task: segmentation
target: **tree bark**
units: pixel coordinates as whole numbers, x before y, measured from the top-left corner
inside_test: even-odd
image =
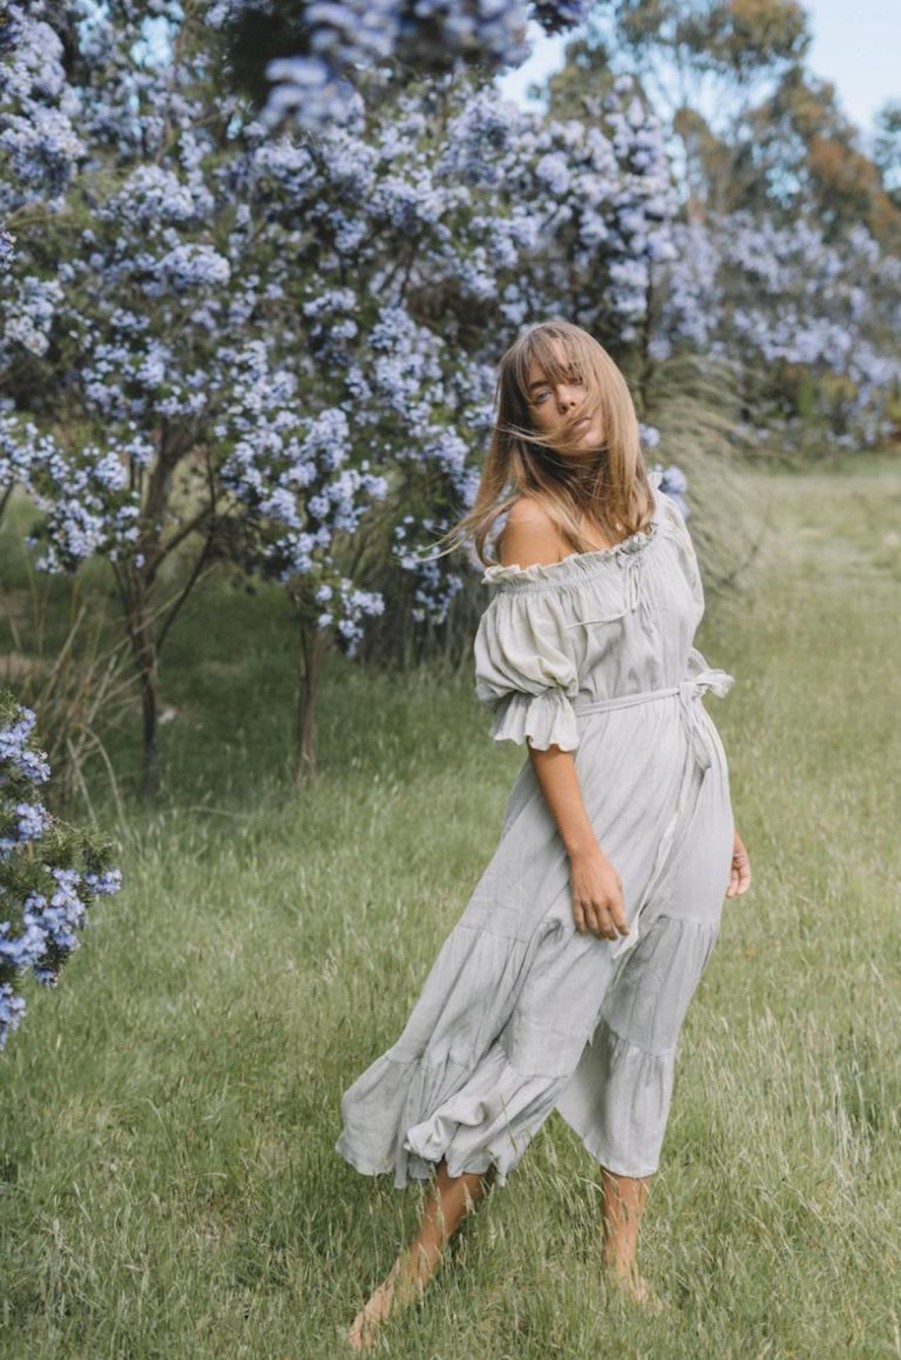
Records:
[[[141,798],[146,803],[153,802],[159,790],[158,705],[158,656],[152,619],[142,581],[138,580],[131,602],[131,616],[128,629],[140,685],[143,726],[143,750],[140,789]]]
[[[301,614],[299,624],[298,700],[295,757],[293,777],[296,786],[310,779],[315,771],[316,756],[315,749],[315,703],[317,692],[317,683],[323,651],[322,635],[314,622]]]

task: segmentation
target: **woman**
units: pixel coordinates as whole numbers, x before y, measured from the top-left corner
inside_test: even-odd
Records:
[[[530,326],[499,363],[495,433],[476,500],[450,537],[474,541],[481,560],[498,515],[508,510],[497,561],[482,576],[494,589],[475,638],[476,694],[495,713],[491,736],[525,745],[529,753],[507,802],[499,845],[460,919],[443,945],[401,1037],[344,1094],[338,1151],[363,1174],[393,1171],[398,1188],[436,1172],[417,1236],[358,1314],[347,1337],[357,1351],[371,1348],[378,1326],[396,1306],[420,1295],[452,1233],[495,1178],[501,1186],[552,1109],[556,1108],[600,1165],[604,1194],[604,1262],[613,1281],[639,1303],[649,1298],[636,1266],[637,1233],[668,1117],[675,1049],[683,1017],[715,943],[723,898],[745,893],[751,881],[747,854],[733,823],[726,759],[718,733],[699,697],[708,689],[724,695],[733,677],[708,667],[691,642],[705,609],[700,574],[683,516],[643,467],[635,412],[624,377],[600,345],[583,330],[562,320]]]

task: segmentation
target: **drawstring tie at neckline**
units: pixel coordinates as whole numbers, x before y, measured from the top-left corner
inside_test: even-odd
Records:
[[[642,584],[645,558],[641,550],[648,541],[647,535],[635,534],[619,544],[615,559],[618,565],[625,573],[624,597],[625,596],[623,613],[635,611],[643,602]]]

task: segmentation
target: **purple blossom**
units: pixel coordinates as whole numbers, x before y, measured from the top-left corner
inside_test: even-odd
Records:
[[[4,1046],[9,1035],[17,1029],[24,1015],[25,1009],[25,1000],[14,993],[11,983],[5,982],[0,982],[0,1050]]]
[[[34,748],[30,743],[35,721],[35,714],[26,708],[21,707],[14,721],[0,727],[0,792],[13,776],[18,776],[33,784],[45,783],[50,778],[50,768],[45,753]]]
[[[16,237],[8,232],[4,228],[0,227],[0,274],[6,273],[10,268],[15,257],[15,243]]]
[[[698,348],[739,373],[745,369],[757,384],[768,379],[778,392],[779,376],[787,366],[806,368],[813,375],[836,374],[850,380],[851,392],[844,397],[844,421],[855,423],[863,440],[878,440],[893,385],[901,381],[901,361],[879,348],[870,336],[889,334],[897,325],[901,296],[896,264],[881,256],[878,245],[863,227],[856,227],[840,241],[827,242],[818,226],[801,219],[781,227],[768,218],[738,212],[725,219],[710,216],[706,224],[674,228],[675,258],[654,271],[658,288],[665,299],[660,328],[651,345],[652,356],[660,361],[680,347]],[[824,416],[833,423],[838,413],[826,409]]]
[[[16,704],[11,695],[0,693],[0,902],[4,919],[0,923],[0,1050],[23,1018],[25,1003],[14,991],[20,977],[29,970],[40,983],[54,985],[63,961],[79,944],[78,932],[85,926],[87,908],[97,896],[114,894],[121,887],[121,872],[108,863],[109,848],[87,848],[81,832],[56,821],[40,802],[35,787],[46,781],[50,773],[44,754],[36,747],[34,738],[35,712]]]
[[[486,71],[519,65],[531,52],[525,33],[530,8],[520,0],[421,0],[413,6],[395,0],[314,0],[303,5],[304,22],[311,36],[306,54],[286,55],[270,62],[265,73],[273,85],[262,119],[269,128],[280,127],[289,116],[317,131],[343,126],[358,131],[365,111],[352,82],[359,68],[377,69],[393,59],[405,69],[436,76],[473,61]],[[537,3],[532,12],[547,32],[559,32],[584,21],[589,10],[585,0]],[[243,11],[254,11],[258,0],[215,0],[207,7],[207,23],[217,28]]]
[[[684,519],[689,517],[690,511],[687,499],[688,481],[684,471],[676,465],[672,464],[665,468],[660,464],[656,464],[653,470],[660,475],[659,489],[677,505]]]

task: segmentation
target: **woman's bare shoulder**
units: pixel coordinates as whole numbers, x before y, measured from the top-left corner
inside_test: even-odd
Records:
[[[502,565],[525,567],[533,565],[549,565],[558,561],[567,554],[558,529],[544,507],[537,501],[526,495],[520,495],[509,508],[506,524],[498,546]]]

